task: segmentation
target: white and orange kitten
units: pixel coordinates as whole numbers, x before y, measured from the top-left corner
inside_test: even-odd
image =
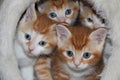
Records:
[[[41,16],[40,13],[36,12],[35,7],[34,9],[34,5],[31,5],[26,12],[23,18],[20,22],[18,26],[18,29],[15,42],[15,47],[16,55],[18,62],[18,64],[20,68],[21,74],[23,78],[23,80],[33,80],[34,78],[34,68],[33,70],[34,64],[38,56],[43,54],[46,55],[51,54],[49,53],[53,52],[56,47],[56,35],[54,29],[54,25],[56,25],[52,23],[55,23],[48,19],[50,18],[46,19],[42,14],[42,17],[39,16]],[[40,20],[45,20],[45,21],[41,22],[43,21]],[[45,22],[46,21],[47,21],[47,23]],[[48,24],[49,23],[51,24]]]
[[[106,26],[107,24],[108,23],[104,20],[106,19],[100,18],[98,17],[90,6],[86,5],[85,4],[84,2],[80,2],[80,17],[79,15],[80,19],[80,20],[82,24],[83,25],[87,27],[92,28],[106,27],[107,28]],[[111,53],[110,53],[112,49],[111,45],[112,47],[112,42],[110,38],[109,33],[107,35],[105,46],[106,46],[104,50],[104,62],[107,63],[109,56],[110,58]]]
[[[103,60],[103,53],[102,53],[107,31],[105,28],[91,29],[87,27],[67,27],[63,25],[60,24],[56,26],[57,38],[58,40],[57,45],[58,47],[56,53],[51,57],[43,57],[44,61],[40,58],[36,63],[35,68],[37,76],[41,76],[41,79],[38,80],[99,80],[99,74],[101,74],[104,65]],[[51,76],[49,75],[44,75],[47,73],[51,74]],[[49,77],[51,78],[48,78]]]
[[[79,9],[79,5],[77,1],[75,2],[71,0],[49,0],[47,1],[41,5],[38,6],[38,10],[42,13],[43,13],[47,14],[49,18],[55,21],[60,22],[64,22],[70,25],[74,24],[74,22],[75,22],[78,15]]]
[[[98,17],[90,6],[86,5],[85,6],[83,2],[80,2],[80,20],[82,24],[82,25],[92,28],[105,27],[105,23],[104,22],[105,20]]]

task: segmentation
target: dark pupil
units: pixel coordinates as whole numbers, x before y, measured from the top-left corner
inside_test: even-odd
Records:
[[[31,36],[29,34],[25,34],[25,37],[27,40],[31,40]]]
[[[50,15],[53,19],[54,18],[58,16],[54,13],[50,13]]]
[[[71,13],[71,9],[67,9],[65,13],[66,15],[70,15]]]
[[[74,56],[73,55],[73,52],[71,51],[67,51],[67,55],[70,57]]]
[[[92,22],[94,21],[90,18],[88,18],[86,19],[90,22]]]
[[[91,54],[87,52],[83,54],[83,57],[86,58],[90,58]]]
[[[41,41],[40,40],[39,45],[43,46],[47,43],[45,41]]]

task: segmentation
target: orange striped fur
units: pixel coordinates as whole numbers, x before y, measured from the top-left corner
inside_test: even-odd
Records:
[[[54,80],[52,79],[51,70],[51,60],[50,56],[40,56],[40,57],[37,61],[35,65],[35,72],[37,76],[38,80]]]
[[[49,79],[48,77],[50,76],[43,76],[46,77],[42,80],[99,80],[98,76],[101,72],[103,68],[103,60],[102,53],[103,45],[101,45],[101,49],[100,47],[99,49],[97,44],[90,44],[94,42],[93,41],[90,37],[90,36],[93,32],[97,30],[98,29],[91,29],[87,27],[73,26],[75,27],[67,27],[67,28],[71,35],[64,41],[60,41],[60,43],[58,39],[58,43],[61,45],[57,45],[58,47],[57,51],[54,56],[53,54],[52,57],[46,57],[46,59],[44,58],[45,61],[41,58],[36,62],[35,69],[37,73],[37,75],[41,76],[41,74],[50,73],[51,73],[51,77]],[[76,57],[77,59],[78,55],[80,57],[82,53],[83,52],[85,51],[91,53],[91,57],[92,56],[90,59],[86,59],[82,57],[82,58],[77,61],[81,60],[79,65],[76,66],[74,62],[75,60],[75,58],[74,57],[70,57],[66,56],[66,51],[70,51],[69,50],[74,52],[74,54]],[[77,68],[81,65],[85,65],[89,66],[84,69],[80,68]],[[73,67],[72,67],[68,64],[71,64],[75,66]],[[105,40],[105,37],[103,37],[104,39],[102,40]],[[59,33],[58,36],[56,37],[59,37]],[[63,35],[64,31],[62,34]],[[65,38],[65,35],[64,36]],[[103,42],[104,44],[104,41]]]

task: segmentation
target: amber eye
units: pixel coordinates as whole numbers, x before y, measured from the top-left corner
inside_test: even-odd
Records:
[[[89,22],[93,22],[93,21],[91,18],[87,18],[88,23]]]
[[[31,40],[31,36],[29,34],[25,33],[25,39],[30,40]]]
[[[44,41],[40,41],[39,44],[41,46],[45,46],[47,43]]]
[[[67,56],[71,57],[75,56],[74,55],[72,51],[67,51],[66,54],[67,52]]]
[[[86,51],[83,55],[83,58],[87,59],[91,57],[91,53],[87,52]]]

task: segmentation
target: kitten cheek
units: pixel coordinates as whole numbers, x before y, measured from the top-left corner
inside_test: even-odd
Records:
[[[90,66],[86,63],[87,64],[82,63],[77,67],[82,70],[88,68]]]
[[[28,47],[24,42],[22,45],[24,50],[27,52],[29,52]]]
[[[37,57],[37,56],[41,55],[38,53],[34,53],[33,51],[32,55]]]
[[[70,25],[73,25],[75,21],[76,20],[67,19],[66,22],[67,23]]]
[[[46,49],[48,50],[45,50],[41,53],[48,54],[52,53],[52,50],[50,49]]]
[[[71,68],[75,68],[76,67],[73,62],[67,62],[67,65]]]

